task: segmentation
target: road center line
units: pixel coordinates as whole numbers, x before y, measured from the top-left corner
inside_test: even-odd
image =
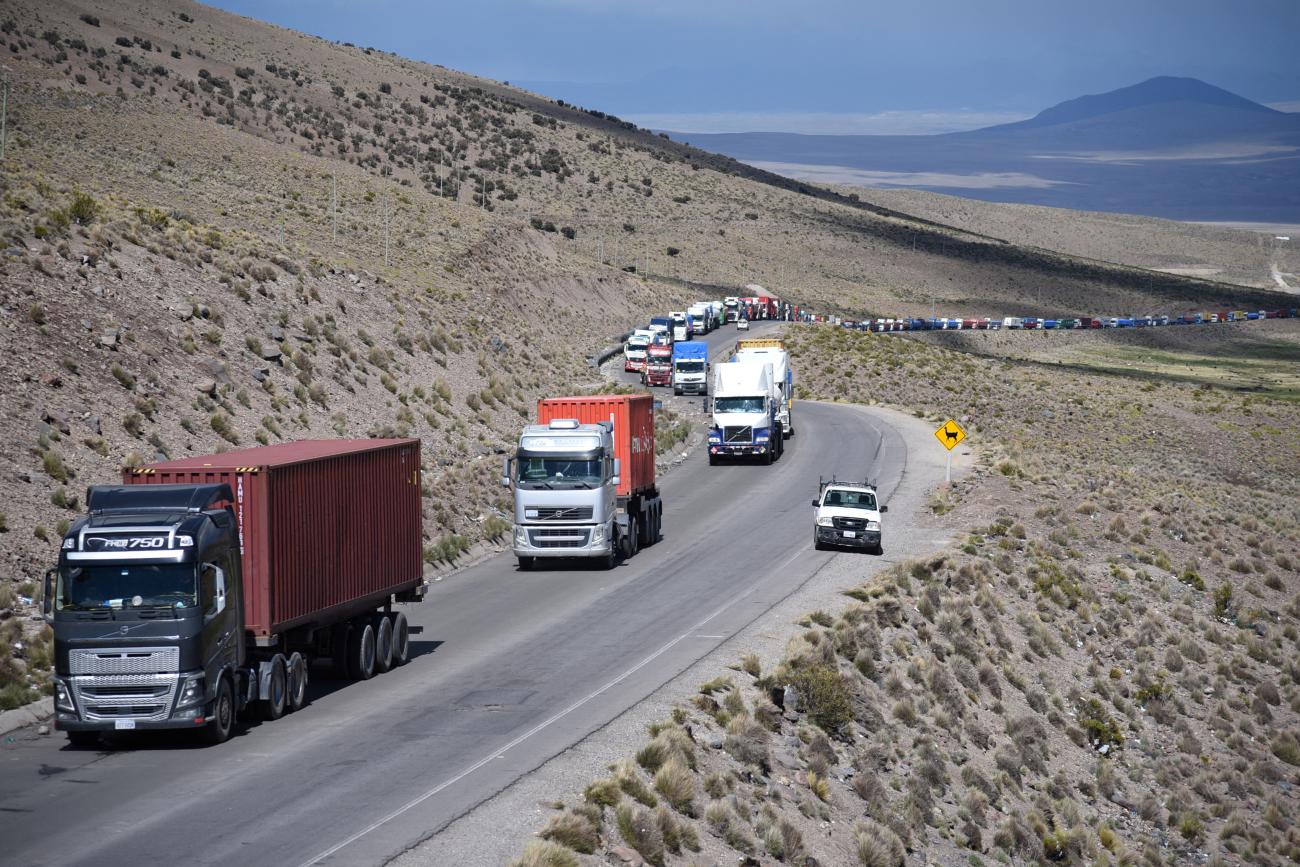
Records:
[[[758,589],[758,581],[747,589],[627,670],[588,695],[550,717],[474,763],[458,774],[434,787],[328,849],[304,862],[300,867],[310,867],[328,858],[365,836],[413,809],[486,765],[501,758],[507,752],[618,685],[686,639],[737,603],[751,595]],[[776,568],[783,569],[803,552],[806,546],[802,546]]]

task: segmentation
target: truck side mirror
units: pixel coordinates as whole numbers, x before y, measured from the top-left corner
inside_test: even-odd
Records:
[[[621,482],[621,460],[618,458],[613,458],[613,474],[611,481],[613,485],[618,486]]]
[[[882,514],[888,512],[888,506],[884,505],[882,505],[879,510]]]
[[[818,508],[819,503],[817,499],[813,499],[811,502],[812,507],[816,508],[817,506]]]
[[[47,623],[52,622],[53,618],[54,580],[56,572],[54,568],[47,570],[44,577],[43,592],[43,597],[41,603],[42,617]]]
[[[507,488],[510,486],[512,458],[505,458],[503,461],[501,481],[502,486]]]

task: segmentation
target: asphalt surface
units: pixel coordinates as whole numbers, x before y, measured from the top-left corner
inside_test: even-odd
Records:
[[[511,556],[497,556],[434,585],[424,603],[404,609],[418,628],[411,664],[365,683],[314,682],[310,706],[277,722],[244,726],[230,742],[214,749],[197,747],[181,736],[133,736],[104,751],[74,751],[59,734],[41,737],[30,730],[0,751],[0,865],[224,864],[239,859],[286,864],[380,864],[402,854],[615,719],[782,601],[834,555],[812,552],[810,506],[818,475],[874,476],[886,497],[898,488],[907,464],[907,445],[895,426],[846,406],[795,404],[797,435],[778,464],[709,467],[701,450],[664,479],[664,540],[609,572],[581,565],[519,573]],[[711,336],[715,348],[732,343],[738,335],[730,327]],[[456,853],[448,852],[434,863],[458,863]]]

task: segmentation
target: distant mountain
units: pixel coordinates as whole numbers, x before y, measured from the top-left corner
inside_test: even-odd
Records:
[[[919,188],[991,201],[1021,202],[1091,210],[1135,213],[1179,219],[1300,222],[1300,114],[1280,112],[1193,78],[1159,77],[1126,88],[1067,100],[1023,121],[958,133],[928,136],[811,136],[783,133],[756,133],[676,136],[699,146],[791,175],[822,181],[874,186]]]
[[[987,128],[983,132],[1014,129],[1026,129],[1068,124],[1131,109],[1174,104],[1205,106],[1217,106],[1265,115],[1283,115],[1283,113],[1196,79],[1162,76],[1102,94],[1088,95],[1069,100],[1047,109],[1032,118],[1023,121]]]

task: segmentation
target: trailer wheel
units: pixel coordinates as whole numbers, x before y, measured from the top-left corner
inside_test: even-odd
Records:
[[[90,731],[80,730],[78,731],[67,731],[66,733],[69,744],[74,748],[79,749],[85,749],[98,748],[101,743],[101,737],[99,732],[95,731]]]
[[[374,620],[376,653],[375,658],[375,668],[378,673],[387,672],[392,666],[393,635],[392,630],[392,620],[384,614],[378,614]]]
[[[375,674],[375,631],[370,621],[360,621],[353,624],[348,644],[347,660],[349,676],[354,680],[364,681],[370,679]]]
[[[276,654],[271,661],[271,671],[269,679],[267,695],[258,702],[257,713],[260,718],[266,721],[274,721],[282,717],[286,711],[288,700],[288,679],[286,662],[283,654]]]
[[[287,663],[288,683],[288,711],[299,711],[306,703],[306,691],[309,678],[309,667],[305,658],[298,652],[294,652],[289,658]]]
[[[233,692],[229,677],[223,675],[220,680],[215,698],[212,705],[212,714],[206,727],[201,730],[203,740],[210,745],[218,745],[229,739],[233,730],[235,715],[235,705]]]
[[[410,657],[409,625],[406,615],[401,612],[390,614],[392,621],[392,666],[395,667],[406,664]]]
[[[346,680],[350,677],[349,650],[352,644],[352,634],[354,630],[351,622],[344,622],[335,625],[331,630],[333,667],[332,676],[337,679]]]

